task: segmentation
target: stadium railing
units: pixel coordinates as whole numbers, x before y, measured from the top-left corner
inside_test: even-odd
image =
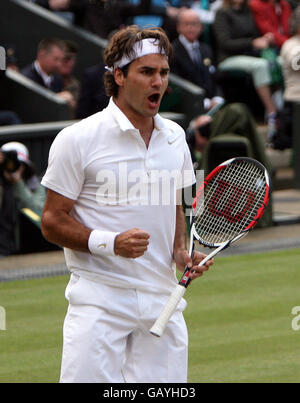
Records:
[[[16,71],[8,69],[0,81],[0,108],[4,110],[11,110],[18,114],[23,123],[30,123],[54,121],[66,120],[70,118],[70,111],[67,102],[59,97],[51,91],[35,83],[31,80]]]

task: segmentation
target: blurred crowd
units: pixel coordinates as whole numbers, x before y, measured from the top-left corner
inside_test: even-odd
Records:
[[[264,160],[264,146],[282,149],[292,146],[292,103],[300,100],[300,6],[297,0],[102,0],[31,0],[37,5],[49,10],[73,24],[107,40],[111,34],[127,25],[158,26],[165,30],[173,44],[174,55],[171,64],[171,72],[205,89],[204,111],[192,120],[187,131],[187,138],[195,166],[200,168],[203,154],[210,140],[222,133],[232,133],[245,136],[254,144],[258,158]],[[101,62],[86,69],[80,78],[73,73],[80,53],[77,43],[57,37],[53,31],[53,37],[41,39],[36,51],[36,57],[29,66],[20,66],[17,59],[18,51],[12,44],[7,46],[7,67],[18,71],[41,86],[55,93],[69,104],[71,119],[82,119],[105,108],[109,101],[104,91],[103,78],[105,67]],[[267,140],[260,139],[251,107],[247,100],[243,104],[233,103],[224,89],[224,84],[234,87],[234,79],[243,75],[252,79],[245,82],[251,85],[264,110],[264,122],[267,128]],[[26,185],[28,181],[23,176],[26,169],[18,167],[17,174],[9,173],[3,162],[6,151],[4,147],[0,153],[0,187],[10,189],[8,193],[17,205],[33,203],[20,198],[20,184],[16,192],[16,184],[24,183],[23,190],[36,194],[36,190]],[[15,218],[12,212],[9,226],[7,222],[8,212],[13,204],[0,197],[0,227],[6,229],[12,239]],[[0,125],[17,124],[23,123],[13,111],[0,110]],[[16,246],[6,250],[0,238],[0,255],[13,253]],[[25,150],[26,159],[21,160],[21,166],[29,166],[29,152]],[[238,90],[246,93],[250,88],[244,87]],[[20,156],[20,148],[15,151]],[[4,207],[6,216],[3,220]]]

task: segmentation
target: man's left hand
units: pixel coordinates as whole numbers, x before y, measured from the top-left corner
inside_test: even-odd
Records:
[[[190,257],[187,250],[183,249],[179,249],[181,250],[174,251],[174,260],[176,264],[178,269],[183,272],[186,266],[191,269],[190,278],[192,281],[196,278],[201,277],[205,271],[209,270],[210,266],[214,263],[214,259],[210,259],[205,265],[199,267],[198,265],[207,255],[197,251],[194,251],[193,258]]]

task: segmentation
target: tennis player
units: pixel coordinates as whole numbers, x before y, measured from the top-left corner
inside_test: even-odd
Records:
[[[164,31],[157,29],[142,30],[133,25],[113,35],[104,54],[108,70],[105,77],[106,90],[111,99],[107,108],[61,131],[53,143],[50,151],[48,168],[41,183],[48,189],[42,220],[43,235],[50,241],[64,246],[66,262],[72,276],[65,291],[69,305],[64,324],[64,335],[61,374],[60,382],[187,382],[187,332],[182,312],[186,304],[182,299],[161,340],[148,333],[176,284],[175,265],[182,270],[186,264],[193,268],[192,279],[199,277],[213,262],[202,268],[196,266],[205,256],[197,251],[191,261],[185,243],[185,219],[182,208],[175,200],[166,202],[157,189],[167,189],[169,196],[194,183],[193,168],[183,129],[172,121],[164,119],[158,114],[160,103],[168,84],[169,64],[172,48]],[[164,181],[169,172],[175,173],[168,182]]]

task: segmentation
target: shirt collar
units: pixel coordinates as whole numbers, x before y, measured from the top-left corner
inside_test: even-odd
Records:
[[[112,114],[116,120],[120,128],[120,130],[124,132],[129,131],[139,131],[132,124],[126,116],[116,104],[113,100],[111,96],[108,107]],[[166,127],[162,117],[158,114],[157,113],[154,117],[154,127],[159,131]]]
[[[45,73],[42,69],[38,61],[37,60],[34,62],[34,66],[39,75],[41,76],[46,86],[49,87],[51,83],[52,77],[52,76]]]
[[[188,41],[181,33],[178,38],[179,40],[186,49],[190,50],[194,48],[195,46],[199,47],[199,42],[200,41],[196,40],[193,42]]]

